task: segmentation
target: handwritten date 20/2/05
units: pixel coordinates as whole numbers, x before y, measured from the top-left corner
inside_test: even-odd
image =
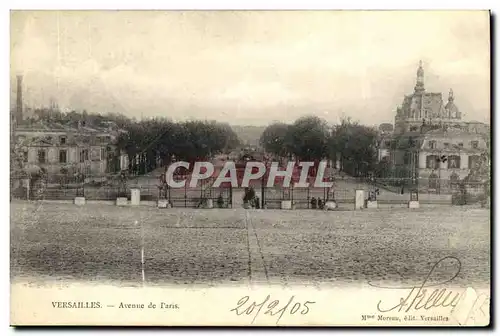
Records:
[[[245,296],[240,299],[235,308],[230,310],[233,311],[239,316],[244,314],[248,316],[253,315],[252,324],[263,310],[263,315],[277,316],[276,324],[278,324],[282,317],[287,313],[290,315],[307,315],[310,311],[311,306],[315,303],[311,301],[299,302],[295,300],[295,296],[290,297],[287,303],[285,304],[276,299],[271,301],[271,296],[269,295],[262,301],[251,301],[249,296]]]

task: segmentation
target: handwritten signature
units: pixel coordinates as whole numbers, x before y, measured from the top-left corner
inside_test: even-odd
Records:
[[[383,304],[381,299],[377,305],[378,312],[388,312],[396,310],[400,312],[403,311],[408,312],[412,309],[416,311],[422,309],[428,310],[434,307],[449,307],[452,309],[456,307],[461,297],[461,292],[455,292],[444,288],[431,290],[429,287],[435,287],[443,285],[452,281],[459,275],[461,268],[461,263],[459,259],[451,256],[448,256],[441,259],[435,264],[433,266],[421,284],[414,286],[388,287],[377,285],[370,282],[369,284],[374,287],[390,289],[410,289],[410,291],[406,297],[401,297],[399,303],[389,306]],[[456,271],[449,279],[437,283],[433,283],[429,280],[438,266],[448,261],[454,261],[456,265]]]
[[[276,322],[277,325],[287,311],[290,315],[298,314],[305,315],[309,313],[311,305],[315,303],[311,301],[300,302],[296,301],[292,306],[296,296],[292,296],[285,305],[280,305],[280,301],[276,300],[270,301],[272,296],[268,295],[263,301],[259,302],[257,301],[250,301],[250,296],[245,296],[239,299],[236,307],[230,310],[235,312],[239,316],[244,314],[249,315],[253,315],[252,324],[256,319],[265,305],[266,307],[264,313],[266,315],[274,316],[278,315]]]

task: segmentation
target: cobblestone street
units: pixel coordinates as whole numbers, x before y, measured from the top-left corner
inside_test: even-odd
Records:
[[[11,276],[14,281],[29,278],[38,282],[49,280],[72,282],[80,281],[135,286],[141,285],[141,247],[144,247],[146,285],[180,284],[184,285],[261,284],[308,284],[316,286],[382,282],[415,283],[427,275],[434,264],[444,257],[455,257],[460,260],[461,268],[453,283],[459,285],[488,284],[490,275],[490,214],[488,210],[447,207],[414,210],[404,209],[328,212],[309,210],[290,211],[229,209],[225,210],[179,209],[162,210],[148,207],[120,207],[89,204],[83,207],[66,204],[14,202],[11,206]],[[457,270],[451,265],[441,265],[434,275],[441,280],[450,279]]]

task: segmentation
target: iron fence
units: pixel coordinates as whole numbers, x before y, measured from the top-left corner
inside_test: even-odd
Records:
[[[263,183],[261,184],[262,204],[268,208],[280,208],[282,201],[287,200],[292,201],[294,208],[299,209],[303,208],[308,209],[313,208],[313,204],[332,200],[339,204],[355,204],[356,190],[364,190],[365,200],[375,200],[381,204],[403,204],[415,199],[425,204],[468,204],[484,200],[489,194],[489,189],[485,182],[439,180],[425,179],[388,179],[356,178],[344,176],[332,179],[333,187],[321,187],[295,188],[292,183],[289,188],[279,187],[268,187]]]
[[[281,186],[269,187],[258,181],[252,187],[261,191],[257,195],[260,199],[262,207],[266,207],[270,209],[281,207],[281,201],[290,200],[296,209],[309,209],[314,207],[314,202],[333,200],[340,204],[354,204],[356,190],[365,190],[365,199],[372,197],[382,204],[399,204],[418,199],[421,203],[468,204],[485,201],[490,195],[490,186],[489,181],[458,181],[427,179],[390,179],[356,178],[345,176],[337,176],[332,179],[333,184],[332,188],[322,187],[314,187],[302,188],[292,186],[287,188]],[[131,188],[140,188],[141,201],[157,201],[161,199],[168,199],[173,207],[200,207],[210,200],[214,207],[227,208],[233,207],[232,201],[233,191],[230,185],[226,184],[218,187],[213,186],[215,178],[202,180],[193,189],[189,185],[189,176],[176,176],[175,180],[186,180],[185,186],[181,188],[171,188],[154,177],[150,179],[151,184],[147,183],[133,183],[129,181],[124,184],[115,176],[92,176],[86,177],[82,180],[75,177],[60,179],[53,177],[31,179],[25,176],[10,176],[11,198],[23,199],[72,200],[76,197],[84,197],[89,200],[114,200],[118,197],[124,197],[131,198]],[[49,183],[56,181],[65,183]]]
[[[329,188],[296,188],[292,186],[288,188],[278,187],[264,187],[262,194],[262,206],[268,209],[276,209],[281,208],[282,201],[291,201],[294,208],[297,209],[309,209],[314,207],[312,200],[320,200],[325,201],[332,200],[332,196],[329,192]]]
[[[232,187],[229,185],[214,187],[215,178],[200,180],[196,187],[190,187],[187,176],[178,176],[174,179],[177,181],[185,180],[184,186],[180,188],[174,188],[170,187],[166,184],[161,185],[159,188],[159,197],[169,200],[173,207],[184,207],[188,208],[193,207],[202,207],[210,200],[213,206],[220,208],[232,208]]]

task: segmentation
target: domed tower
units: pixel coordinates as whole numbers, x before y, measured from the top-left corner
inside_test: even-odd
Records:
[[[417,72],[417,79],[416,83],[415,90],[416,93],[420,93],[425,91],[424,84],[424,71],[422,63],[420,60],[419,65]]]
[[[450,89],[449,94],[448,101],[446,105],[445,106],[445,110],[448,118],[453,119],[461,119],[461,114],[457,106],[455,105],[454,100],[454,96],[453,91],[454,90]]]

